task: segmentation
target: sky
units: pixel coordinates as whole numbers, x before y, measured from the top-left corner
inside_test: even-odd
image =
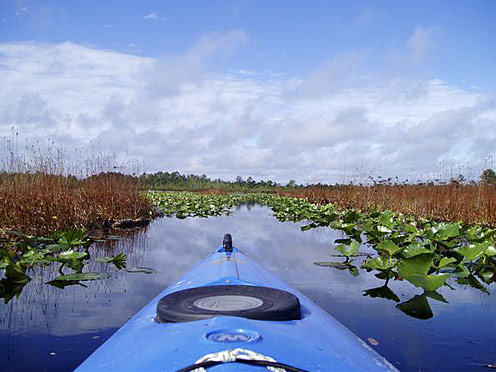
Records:
[[[4,148],[14,132],[23,140],[32,143],[51,141],[70,152],[76,149],[113,153],[119,159],[134,159],[144,171],[180,171],[233,181],[237,176],[286,182],[294,178],[298,183],[363,181],[369,177],[424,179],[461,174],[474,179],[486,168],[496,164],[496,106],[495,102],[496,30],[496,2],[492,0],[384,0],[364,1],[310,0],[152,1],[148,0],[48,1],[1,0],[0,5],[0,132]]]

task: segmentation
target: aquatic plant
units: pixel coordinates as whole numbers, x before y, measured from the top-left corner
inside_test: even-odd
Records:
[[[318,205],[332,203],[341,210],[352,209],[363,211],[383,211],[390,210],[411,216],[449,222],[461,222],[465,224],[481,224],[496,227],[496,184],[487,182],[463,184],[455,180],[445,184],[411,184],[407,183],[399,184],[388,183],[386,179],[370,185],[354,185],[314,186],[303,188],[277,190],[280,196],[304,198]]]
[[[70,285],[84,285],[80,282],[91,280],[103,279],[107,275],[97,272],[83,272],[83,268],[90,262],[91,257],[89,248],[93,243],[106,241],[87,236],[84,229],[75,229],[70,231],[53,233],[51,237],[41,237],[29,235],[15,231],[4,232],[0,242],[0,268],[3,273],[0,282],[0,296],[7,304],[15,295],[19,296],[26,284],[31,280],[30,273],[37,267],[57,264],[59,275],[46,283],[61,288]],[[113,257],[98,257],[95,261],[112,264],[118,269],[126,268],[126,255],[120,253]],[[66,273],[66,268],[73,272]]]
[[[201,194],[190,192],[149,192],[148,196],[152,204],[157,207],[167,216],[174,216],[181,219],[188,217],[202,217],[217,216],[225,214],[230,215],[232,207],[251,200],[256,196],[241,194],[227,194],[225,195]]]

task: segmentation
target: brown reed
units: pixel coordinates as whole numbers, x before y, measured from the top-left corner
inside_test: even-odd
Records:
[[[149,202],[141,192],[138,180],[133,177],[110,173],[104,173],[81,180],[69,176],[53,175],[45,173],[19,173],[15,174],[4,174],[0,179],[0,227],[7,229],[14,229],[27,233],[40,235],[47,234],[57,230],[65,230],[73,228],[85,228],[90,229],[108,226],[117,220],[129,218],[134,219],[148,215],[151,209]]]
[[[340,209],[354,208],[362,211],[381,210],[390,210],[420,218],[428,218],[442,221],[461,222],[467,224],[479,224],[496,227],[496,185],[486,184],[476,184],[464,185],[457,183],[451,183],[442,185],[426,184],[404,184],[398,185],[382,184],[367,186],[363,185],[325,186],[316,186],[291,190],[278,190],[278,195],[306,198],[310,201],[318,204],[333,203]]]
[[[50,147],[45,152],[34,146],[28,146],[22,151],[17,150],[17,139],[6,140],[0,164],[0,229],[12,229],[35,235],[45,235],[56,231],[80,228],[92,229],[109,226],[115,221],[123,219],[135,219],[150,216],[152,208],[143,192],[138,178],[124,174],[126,166],[116,166],[115,157],[100,153],[96,154],[90,150],[76,151],[75,160],[71,160],[63,149]]]

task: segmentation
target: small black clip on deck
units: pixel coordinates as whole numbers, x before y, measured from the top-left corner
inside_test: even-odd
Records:
[[[232,239],[231,235],[227,233],[227,234],[224,235],[223,242],[223,247],[226,252],[232,252],[233,250]]]

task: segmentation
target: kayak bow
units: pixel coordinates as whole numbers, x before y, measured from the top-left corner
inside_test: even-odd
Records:
[[[345,327],[301,293],[285,284],[232,245],[230,235],[226,234],[223,245],[180,279],[166,289],[131,319],[80,365],[76,371],[206,371],[202,367],[216,366],[211,370],[219,371],[285,371],[396,371],[396,368]]]

